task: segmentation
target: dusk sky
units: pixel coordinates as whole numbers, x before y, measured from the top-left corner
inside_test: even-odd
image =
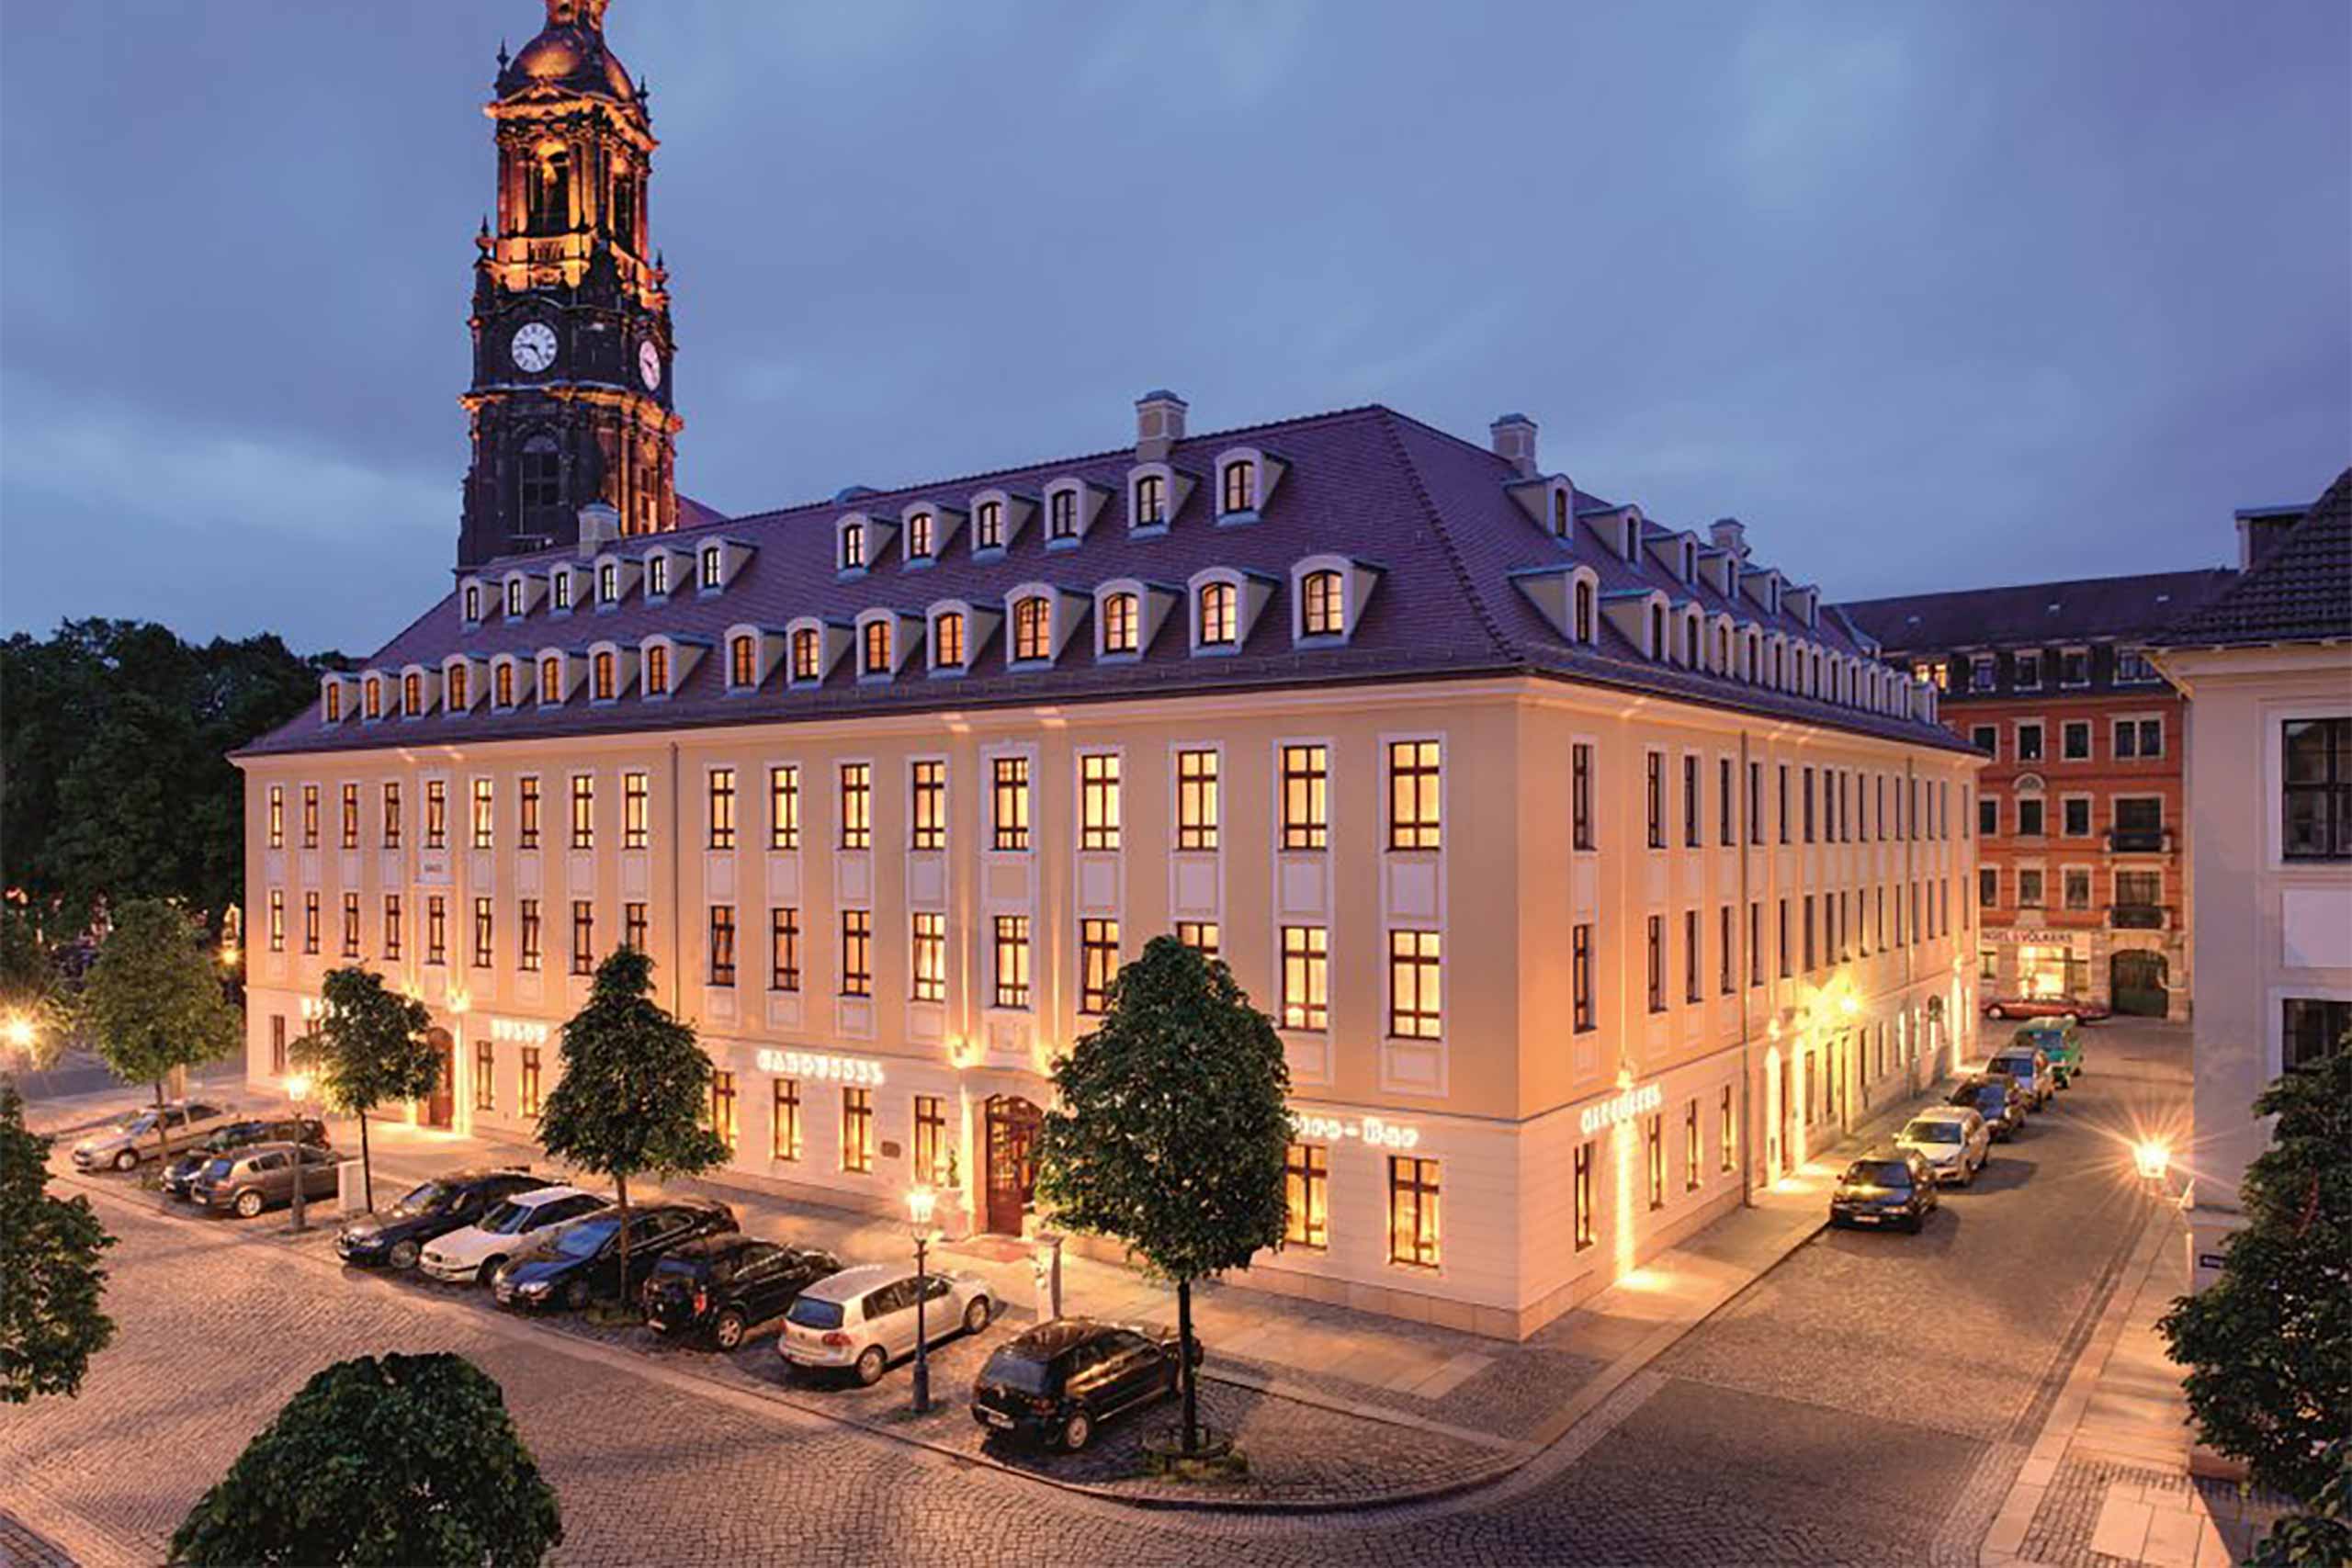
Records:
[[[1164,384],[1188,398],[1195,432],[1378,400],[1476,441],[1506,409],[1540,421],[1544,466],[1677,526],[1741,516],[1761,558],[1840,598],[2226,562],[2235,506],[2309,501],[2352,456],[2352,6],[2309,5],[1597,6],[1215,0],[1172,6],[616,1],[606,36],[653,92],[652,225],[674,288],[681,491],[732,513],[1129,444],[1136,395]],[[458,531],[472,233],[492,196],[488,93],[500,39],[518,47],[544,20],[539,2],[7,4],[0,82],[0,628],[44,633],[67,615],[150,616],[194,637],[277,630],[297,648],[370,651],[448,589]]]

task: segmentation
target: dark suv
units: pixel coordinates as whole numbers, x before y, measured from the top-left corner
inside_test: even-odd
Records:
[[[1850,1164],[1840,1178],[1830,1202],[1830,1224],[1899,1225],[1917,1233],[1938,1205],[1937,1180],[1924,1157],[1913,1149],[1882,1148],[1869,1151]]]
[[[345,1263],[364,1266],[385,1265],[402,1271],[415,1268],[424,1244],[480,1219],[492,1208],[514,1194],[549,1185],[546,1179],[532,1175],[526,1167],[462,1170],[427,1180],[406,1193],[384,1215],[362,1215],[344,1226],[336,1240],[336,1250]]]
[[[673,1248],[704,1235],[738,1230],[732,1209],[713,1201],[679,1201],[633,1208],[629,1216],[629,1279],[622,1279],[620,1249],[621,1215],[614,1207],[557,1227],[532,1253],[511,1260],[493,1275],[493,1292],[500,1305],[527,1308],[584,1308],[594,1297],[633,1301],[661,1258]]]
[[[1038,1325],[995,1350],[974,1383],[973,1417],[982,1427],[1028,1441],[1056,1443],[1069,1452],[1086,1448],[1099,1422],[1174,1393],[1179,1385],[1180,1339],[1173,1330],[1113,1324],[1084,1318],[1061,1318]]]
[[[642,1292],[648,1325],[659,1333],[684,1336],[707,1333],[719,1349],[731,1351],[740,1346],[751,1328],[782,1314],[804,1288],[842,1269],[838,1257],[820,1249],[794,1247],[735,1233],[720,1233],[688,1241],[665,1253],[654,1267]]]
[[[212,1157],[253,1144],[264,1142],[297,1143],[315,1147],[326,1147],[329,1140],[323,1122],[315,1118],[288,1117],[271,1120],[243,1120],[218,1128],[191,1152],[175,1157],[159,1179],[162,1190],[171,1197],[187,1198],[196,1177]]]

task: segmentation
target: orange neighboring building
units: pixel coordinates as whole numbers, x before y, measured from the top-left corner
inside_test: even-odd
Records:
[[[2124,1011],[2185,1019],[2189,997],[2188,865],[2184,794],[2187,703],[2147,660],[2145,647],[2161,626],[2210,601],[2235,578],[2228,570],[2215,569],[1879,599],[1839,607],[1857,628],[1879,640],[1891,662],[1944,688],[1943,721],[1993,759],[1979,776],[1978,971],[1982,998],[2071,997]]]

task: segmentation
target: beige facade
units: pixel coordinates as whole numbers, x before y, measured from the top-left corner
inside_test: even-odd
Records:
[[[730,1089],[735,1179],[822,1201],[896,1212],[918,1180],[938,1187],[951,1230],[1035,1228],[1020,1161],[1053,1057],[1089,1027],[1087,986],[1162,931],[1210,941],[1253,998],[1283,1022],[1301,1131],[1293,1180],[1295,1241],[1239,1281],[1507,1337],[1523,1336],[1783,1174],[1836,1129],[1949,1067],[1973,1048],[1973,758],[1940,747],[1564,681],[1505,676],[405,747],[395,718],[373,750],[246,756],[252,1080],[270,1086],[329,966],[363,961],[421,995],[451,1041],[451,1092],[413,1113],[463,1130],[528,1136],[530,1077],[543,1095],[560,1069],[560,1030],[589,983],[574,967],[575,908],[583,964],[633,936],[653,954],[662,1000],[695,1024]]]

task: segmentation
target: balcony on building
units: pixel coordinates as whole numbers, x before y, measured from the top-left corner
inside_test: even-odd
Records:
[[[2174,847],[2174,830],[2169,828],[2118,828],[2108,830],[2108,848],[2114,852],[2169,852]]]
[[[2115,904],[2109,907],[2109,923],[2111,929],[2125,930],[2167,930],[2173,927],[2174,912],[2171,906],[2135,904]]]

